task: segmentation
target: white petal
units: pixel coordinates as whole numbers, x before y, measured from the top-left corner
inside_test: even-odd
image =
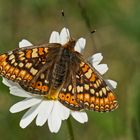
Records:
[[[22,128],[26,128],[34,119],[40,111],[40,104],[36,104],[38,105],[35,105],[32,107],[25,113],[20,122],[20,127]]]
[[[16,86],[17,84],[12,81],[5,78],[4,77],[2,81],[3,83],[4,84],[9,87]]]
[[[48,124],[49,128],[52,133],[57,133],[59,131],[61,124],[62,120],[61,120],[59,112],[58,101],[54,101],[54,105],[51,113],[48,119]]]
[[[78,41],[76,43],[75,47],[75,51],[79,52],[80,53],[84,50],[86,43],[86,39],[82,38],[78,39]]]
[[[37,98],[26,98],[26,99],[15,104],[10,108],[10,112],[12,113],[16,113],[24,110],[39,103],[41,102],[41,99]]]
[[[101,53],[97,53],[93,55],[87,60],[94,66],[98,65],[101,61],[102,61],[103,57]]]
[[[10,94],[15,95],[13,96],[24,97],[32,97],[31,94],[33,93],[30,93],[21,88],[20,85],[12,81],[5,78],[4,77],[2,82],[7,86],[11,88],[9,88],[10,90]]]
[[[33,44],[27,40],[25,39],[21,39],[23,40],[19,42],[19,48],[27,47],[28,46],[32,46]]]
[[[112,90],[116,88],[117,86],[117,82],[113,80],[108,79],[106,80],[105,80],[107,84],[110,88]]]
[[[62,120],[65,120],[69,117],[70,113],[70,109],[69,109],[59,102],[58,101],[59,110],[59,114]]]
[[[101,65],[94,66],[97,71],[102,75],[106,73],[108,69],[108,68],[107,64],[99,64]]]
[[[24,97],[32,97],[31,94],[33,94],[26,91],[20,87],[15,86],[11,86],[13,87],[10,87],[10,94],[15,95],[13,96]]]
[[[70,34],[68,29],[67,28],[63,28],[60,33],[61,44],[63,45],[67,43],[68,42],[70,38]]]
[[[53,106],[53,101],[48,101],[44,100],[44,102],[43,100],[40,106],[41,106],[40,112],[39,112],[37,117],[36,120],[36,125],[39,126],[43,126],[47,120],[52,110]]]
[[[54,31],[51,33],[51,35],[49,41],[49,43],[60,43],[60,37],[58,32]]]
[[[86,113],[86,112],[72,111],[71,110],[71,115],[72,115],[74,119],[81,123],[84,123],[88,121],[88,117]]]

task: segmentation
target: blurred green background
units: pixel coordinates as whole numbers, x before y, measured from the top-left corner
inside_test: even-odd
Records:
[[[81,36],[87,38],[87,43],[84,55],[86,58],[96,52],[102,52],[104,58],[103,63],[107,63],[109,67],[109,70],[105,76],[105,78],[110,78],[115,80],[118,82],[118,86],[115,91],[118,97],[119,104],[119,108],[113,112],[107,113],[88,112],[89,120],[87,124],[81,124],[77,122],[72,118],[71,118],[74,135],[76,140],[140,140],[140,72],[140,0],[89,0],[85,1],[79,0],[19,0],[0,0],[0,53],[6,52],[15,48],[18,47],[18,43],[21,39],[25,38],[35,44],[43,43],[48,41],[50,34],[53,30],[60,31],[66,24],[70,31],[72,36],[77,39]],[[15,114],[11,114],[9,111],[10,106],[20,100],[20,98],[10,95],[7,87],[1,83],[0,86],[0,140],[63,140],[70,140],[66,121],[63,121],[60,131],[56,134],[51,133],[48,128],[47,123],[42,127],[37,127],[34,122],[25,129],[21,129],[19,126],[20,119],[25,111]],[[61,9],[64,9],[65,13],[65,22],[61,15]],[[97,32],[91,36],[90,32],[96,28]]]

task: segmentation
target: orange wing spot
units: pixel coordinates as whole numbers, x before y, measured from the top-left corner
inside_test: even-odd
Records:
[[[26,58],[31,58],[32,50],[27,50],[26,54]]]
[[[90,103],[92,104],[93,103],[94,105],[95,101],[95,97],[94,96],[90,98]]]
[[[42,91],[44,92],[48,92],[49,88],[48,86],[42,86]]]
[[[75,96],[71,96],[70,100],[70,104],[77,105],[77,103],[74,97]]]
[[[83,94],[77,94],[77,98],[78,100],[83,101],[83,96],[84,98]]]
[[[95,73],[94,75],[93,73],[90,79],[90,81],[94,82],[96,77]]]
[[[35,88],[41,90],[42,88],[42,82],[40,81],[39,80],[36,84]]]
[[[30,81],[32,78],[33,77],[29,74],[26,74],[24,78],[24,80]]]
[[[28,74],[26,74],[23,79],[24,80],[28,80],[28,79],[30,75]]]
[[[37,83],[33,82],[29,85],[33,88],[34,88],[36,84]]]
[[[4,69],[5,69],[6,73],[8,71],[11,66],[8,64],[7,64]]]
[[[116,98],[111,91],[108,95],[109,100],[112,101],[116,99]]]
[[[83,72],[87,72],[89,68],[89,66],[85,64],[84,67],[82,67]]]
[[[65,99],[65,95],[62,93],[60,93],[59,96],[60,99],[64,101]]]
[[[18,75],[20,70],[17,68],[15,68],[13,72],[14,75],[15,73],[16,77]]]
[[[0,62],[6,59],[8,57],[4,54],[2,55],[0,55]]]
[[[8,63],[5,61],[4,60],[1,64],[2,67],[5,67]]]
[[[110,105],[109,100],[108,97],[104,98],[104,102],[106,106],[108,104],[109,106],[109,103]]]
[[[86,94],[84,94],[84,102],[89,102],[90,96],[88,93]]]
[[[31,74],[28,78],[29,81],[32,80],[33,76],[32,78]]]
[[[100,106],[104,106],[104,100],[103,99],[104,98],[100,99]]]
[[[18,77],[21,77],[23,79],[26,73],[26,71],[25,70],[21,70],[19,74],[18,73]]]
[[[43,50],[44,52],[44,48],[40,48],[38,49],[39,55],[43,55],[44,54]]]
[[[98,97],[97,99],[96,97],[95,104],[99,106],[100,105],[100,101]]]
[[[70,93],[67,93],[65,97],[65,101],[69,103],[70,101],[70,97],[71,97]]]
[[[15,68],[15,67],[10,67],[10,69],[6,72],[9,73],[11,76],[13,72]]]

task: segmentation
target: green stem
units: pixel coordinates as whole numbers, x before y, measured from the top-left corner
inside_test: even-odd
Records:
[[[67,123],[68,128],[70,137],[70,140],[74,140],[74,135],[72,125],[70,118],[68,118]]]

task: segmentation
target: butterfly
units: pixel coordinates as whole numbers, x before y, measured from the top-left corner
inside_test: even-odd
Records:
[[[18,48],[14,50],[0,55],[0,75],[19,84],[22,88],[32,94],[36,94],[42,96],[47,100],[58,100],[65,106],[71,109],[76,111],[83,110],[91,110],[101,112],[106,112],[111,111],[117,108],[118,104],[116,98],[116,96],[106,83],[101,76],[93,66],[91,66],[89,62],[84,59],[82,54],[74,50],[74,47],[76,42],[74,39],[70,39],[66,44],[62,45],[58,43],[51,43],[35,46],[30,46],[22,48]]]

